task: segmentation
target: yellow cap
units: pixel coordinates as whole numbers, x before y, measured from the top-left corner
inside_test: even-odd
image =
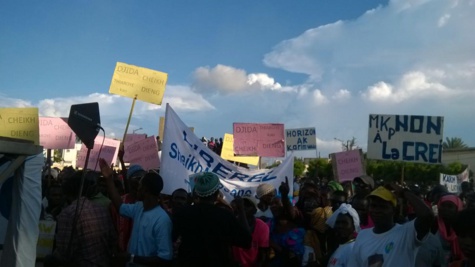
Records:
[[[384,187],[382,186],[380,186],[370,193],[368,196],[369,197],[373,196],[378,197],[386,201],[388,201],[392,203],[396,208],[397,204],[397,199],[395,195],[390,191]]]

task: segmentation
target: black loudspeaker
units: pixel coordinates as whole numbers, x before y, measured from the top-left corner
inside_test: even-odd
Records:
[[[101,128],[100,122],[99,107],[98,102],[93,102],[95,103],[77,104],[71,106],[68,122],[69,127],[73,130],[79,139],[85,144],[88,149],[93,149],[94,145],[94,141],[99,132]]]

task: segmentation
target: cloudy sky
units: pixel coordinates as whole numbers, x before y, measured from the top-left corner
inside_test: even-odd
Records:
[[[108,93],[115,64],[119,61],[168,73],[169,77],[163,102],[171,105],[186,124],[194,127],[198,136],[219,137],[232,132],[232,122],[257,122],[284,123],[287,128],[316,127],[318,152],[323,157],[342,148],[336,139],[347,140],[354,137],[363,149],[367,148],[368,114],[432,115],[445,117],[444,137],[461,137],[469,146],[475,146],[475,37],[475,0],[417,0],[249,1],[50,1],[20,1],[6,0],[0,2],[0,107],[38,106],[42,116],[68,116],[71,104],[99,102],[102,124],[108,136],[122,137],[132,100]],[[164,107],[139,102],[136,106],[129,132],[141,128],[140,133],[157,135],[159,117],[164,115]],[[302,156],[316,155],[314,150],[302,154]]]

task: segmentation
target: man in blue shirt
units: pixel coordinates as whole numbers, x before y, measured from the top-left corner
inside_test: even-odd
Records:
[[[160,205],[160,194],[163,187],[163,181],[160,175],[155,172],[146,173],[140,181],[138,191],[138,201],[133,204],[123,204],[121,199],[114,185],[112,175],[112,170],[104,159],[100,159],[100,165],[103,176],[106,178],[108,192],[112,202],[121,215],[133,219],[133,227],[131,236],[128,247],[128,253],[116,257],[117,261],[126,261],[130,263],[130,266],[155,266],[169,263],[173,256],[172,235],[172,223],[167,213]]]

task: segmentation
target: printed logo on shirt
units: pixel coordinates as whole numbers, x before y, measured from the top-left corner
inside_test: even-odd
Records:
[[[384,262],[384,258],[383,255],[379,254],[375,254],[369,257],[368,258],[368,267],[382,267]]]
[[[394,242],[391,241],[390,243],[385,246],[385,251],[387,255],[391,250],[392,250],[394,246]]]
[[[329,262],[329,265],[332,266],[336,266],[337,263],[337,259],[332,257]]]

